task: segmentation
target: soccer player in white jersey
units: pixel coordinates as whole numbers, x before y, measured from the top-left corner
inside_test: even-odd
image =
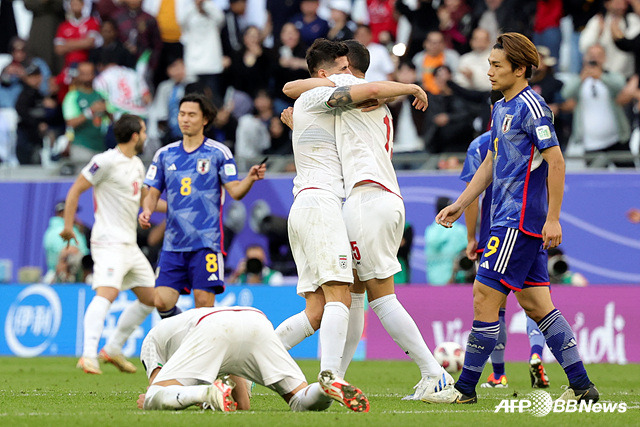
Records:
[[[141,191],[145,168],[137,155],[142,152],[146,136],[146,126],[140,117],[126,114],[114,124],[114,134],[118,143],[117,147],[96,155],[83,169],[67,194],[64,216],[65,226],[60,236],[67,241],[76,239],[73,227],[79,196],[93,186],[95,205],[95,221],[91,236],[91,254],[94,261],[93,288],[96,294],[87,308],[84,319],[84,346],[82,356],[76,366],[91,374],[101,374],[97,359],[113,364],[123,372],[136,372],[135,366],[124,358],[121,352],[123,345],[131,334],[154,309],[154,286],[155,280],[152,268],[136,243],[137,214],[141,203]],[[115,332],[111,336],[98,355],[98,345],[109,308],[121,290],[131,289],[139,299],[124,310],[119,319]],[[166,211],[166,204],[162,203],[155,208],[159,211]]]
[[[348,88],[320,87],[304,92],[296,102],[291,117],[283,113],[285,124],[292,118],[294,158],[296,163],[297,176],[294,180],[294,200],[289,217],[289,236],[299,275],[298,293],[306,298],[306,309],[283,322],[276,331],[288,350],[323,325],[320,333],[321,353],[321,370],[339,374],[349,322],[350,296],[348,286],[353,280],[349,240],[341,211],[341,201],[345,197],[342,167],[336,144],[335,109],[374,98],[383,98],[408,94],[413,94],[420,98],[414,102],[422,108],[426,108],[426,94],[417,85],[408,85],[392,82],[379,82],[359,86],[352,91]],[[334,74],[348,73],[347,47],[343,43],[317,39],[307,53],[307,62],[311,76],[324,78]]]
[[[440,391],[454,382],[453,378],[443,370],[431,353],[414,321],[395,296],[393,275],[402,269],[396,257],[404,227],[404,206],[396,176],[391,160],[393,149],[393,127],[391,115],[385,104],[379,108],[366,112],[352,106],[336,110],[336,139],[344,180],[346,199],[343,208],[343,215],[351,246],[354,272],[348,334],[338,376],[344,375],[356,349],[364,328],[364,293],[366,288],[370,305],[390,335],[419,366],[422,378],[411,395],[406,399],[419,400],[426,394]],[[349,66],[353,75],[342,74],[330,76],[329,80],[338,87],[365,84],[364,76],[369,64],[369,54],[365,46],[354,40],[347,41]],[[285,86],[285,92],[295,97],[300,94],[295,89],[307,85],[303,80]]]
[[[327,409],[334,399],[356,412],[369,412],[369,402],[360,390],[343,381],[336,383],[329,375],[320,377],[321,383],[307,384],[301,370],[288,353],[275,333],[272,324],[261,311],[251,307],[227,307],[223,308],[198,308],[163,320],[150,331],[142,344],[141,360],[146,370],[150,385],[146,393],[138,398],[138,407],[146,410],[167,409],[182,409],[192,405],[206,403],[220,411],[232,411],[236,409],[230,394],[234,384],[218,377],[231,374],[248,379],[271,389],[283,397],[293,411],[318,411]]]

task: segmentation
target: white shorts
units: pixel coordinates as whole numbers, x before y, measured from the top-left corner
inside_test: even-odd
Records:
[[[404,203],[400,197],[377,186],[366,186],[355,187],[343,205],[343,215],[351,246],[354,266],[361,281],[366,281],[374,278],[383,279],[390,277],[401,270],[401,266],[397,258],[397,254],[401,243],[405,222],[405,216]]]
[[[324,190],[305,190],[297,195],[290,210],[288,221],[288,231],[290,243],[299,278],[297,288],[297,293],[302,296],[308,292],[314,292],[323,284],[330,281],[353,283],[352,263],[346,227],[342,218],[341,201],[338,197]]]
[[[155,287],[155,276],[151,265],[138,246],[133,244],[127,245],[107,245],[103,246],[95,245],[91,245],[91,255],[94,262],[92,289],[103,286],[116,288],[122,291],[137,287]]]
[[[233,374],[267,387],[281,394],[289,393],[306,381],[302,371],[289,354],[277,336],[271,323],[261,311],[252,308],[238,307],[213,312],[204,316],[188,334],[180,346],[164,365],[155,379],[153,383],[175,379],[184,383],[193,383],[182,379],[196,380],[200,383],[212,383],[222,374]]]

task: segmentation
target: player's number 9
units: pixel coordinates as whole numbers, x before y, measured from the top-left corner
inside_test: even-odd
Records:
[[[499,246],[500,242],[499,238],[495,236],[492,236],[487,244],[486,248],[490,250],[486,253],[485,257],[488,257],[494,254],[497,250]]]
[[[205,258],[206,262],[206,268],[207,272],[212,273],[216,272],[218,270],[218,266],[217,255],[215,254],[207,254]]]
[[[190,177],[186,177],[181,180],[181,183],[180,194],[184,196],[187,196],[191,194],[191,184],[192,182]]]

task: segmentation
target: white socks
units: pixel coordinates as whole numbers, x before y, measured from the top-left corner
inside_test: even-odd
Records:
[[[349,308],[344,304],[340,302],[327,302],[324,307],[324,312],[322,318],[320,332],[321,358],[321,371],[328,370],[337,373],[340,368],[342,357],[344,350],[349,324]]]
[[[95,295],[88,307],[84,316],[84,336],[83,357],[94,359],[96,359],[98,354],[98,344],[103,330],[106,317],[111,303],[107,298]]]
[[[340,377],[344,378],[348,367],[355,353],[363,333],[364,327],[364,316],[365,294],[353,293],[352,291],[351,296],[351,302],[349,318],[349,323],[346,340],[340,367],[336,374]]]
[[[146,318],[154,309],[155,307],[144,305],[138,300],[127,307],[121,314],[118,320],[115,331],[112,334],[108,340],[104,348],[108,354],[120,354],[126,341],[134,331]]]
[[[167,387],[153,385],[148,388],[146,394],[143,409],[148,410],[152,410],[183,409],[195,404],[202,403],[205,401],[207,391],[210,386],[208,385],[183,386],[175,385],[165,386]]]
[[[313,335],[315,331],[311,325],[305,312],[303,311],[286,319],[277,327],[275,331],[287,351],[299,343],[307,337]]]
[[[289,401],[289,405],[294,412],[311,411],[322,411],[328,408],[334,400],[324,394],[319,384],[320,383],[312,383],[295,394]]]
[[[378,316],[383,326],[389,334],[405,353],[409,355],[419,367],[422,377],[440,375],[443,370],[433,356],[425,342],[416,324],[409,314],[397,299],[396,294],[391,294],[377,299],[370,302],[370,306]]]

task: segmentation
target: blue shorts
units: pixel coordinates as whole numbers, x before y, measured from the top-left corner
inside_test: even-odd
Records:
[[[178,252],[162,251],[159,260],[157,270],[156,287],[161,286],[169,287],[175,289],[182,294],[189,294],[192,289],[198,289],[217,294],[224,292],[224,270],[222,254],[206,248],[195,251],[187,252]]]
[[[548,262],[547,253],[543,248],[543,242],[541,238],[529,236],[517,229],[502,227],[496,227],[491,229],[490,237],[480,260],[476,280],[507,295],[511,291],[520,291],[525,288],[536,286],[549,286]]]

